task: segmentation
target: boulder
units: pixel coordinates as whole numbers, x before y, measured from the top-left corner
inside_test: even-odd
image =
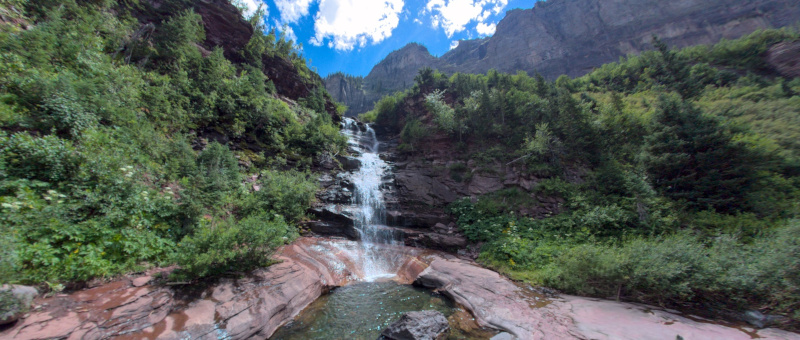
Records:
[[[441,312],[430,310],[427,311],[411,312],[405,314],[397,321],[393,323],[381,333],[381,339],[394,340],[436,340],[445,339],[449,331],[449,327],[447,319]]]
[[[7,309],[0,310],[0,325],[5,325],[18,321],[30,308],[34,298],[38,295],[38,291],[33,287],[18,285],[3,285],[0,289],[0,298],[3,306],[9,308]]]

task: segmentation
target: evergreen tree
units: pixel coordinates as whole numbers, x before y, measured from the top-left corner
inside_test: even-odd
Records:
[[[730,211],[740,207],[742,202],[741,198],[755,179],[758,161],[751,152],[741,145],[733,142],[731,134],[719,125],[715,119],[702,115],[695,106],[672,97],[662,96],[659,102],[652,133],[647,139],[647,148],[648,154],[645,161],[648,171],[657,187],[666,195],[674,199],[686,201],[690,207],[698,209],[712,208],[719,211]]]

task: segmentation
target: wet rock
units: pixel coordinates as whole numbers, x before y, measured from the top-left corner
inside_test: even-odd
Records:
[[[351,202],[353,198],[353,193],[349,189],[338,186],[333,186],[328,189],[317,192],[316,196],[320,202],[338,204],[342,204]]]
[[[392,226],[404,226],[405,224],[405,216],[399,211],[390,210],[385,212],[386,221],[387,225]]]
[[[360,239],[360,235],[354,226],[333,222],[318,220],[300,222],[300,227],[304,228],[313,233],[313,235],[326,236],[335,236],[344,237],[348,239],[355,240]]]
[[[21,318],[30,308],[34,298],[38,295],[38,291],[33,287],[18,285],[3,285],[0,289],[0,298],[14,300],[12,301],[4,301],[12,307],[0,314],[0,326],[15,322]]]
[[[317,235],[326,236],[336,236],[345,237],[352,240],[358,240],[360,237],[358,232],[355,228],[355,219],[350,213],[335,206],[328,206],[324,207],[314,207],[308,211],[318,219],[301,223],[301,226],[308,229]]]
[[[358,159],[353,157],[341,156],[337,156],[336,158],[340,163],[345,171],[353,171],[358,170],[361,166],[361,161]]]
[[[445,339],[449,331],[449,327],[447,319],[441,312],[429,310],[428,311],[410,312],[405,314],[397,321],[393,323],[381,333],[381,339],[392,340],[435,340]]]

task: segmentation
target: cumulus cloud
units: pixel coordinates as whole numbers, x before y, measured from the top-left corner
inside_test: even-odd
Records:
[[[368,42],[377,43],[391,36],[392,32],[399,24],[399,15],[403,10],[404,0],[320,0],[318,13],[315,18],[315,35],[310,42],[314,45],[319,46],[327,42],[327,46],[340,50],[351,50],[355,47],[364,47]]]
[[[278,28],[279,31],[281,31],[285,39],[290,40],[297,42],[297,37],[292,27],[287,25]]]
[[[434,27],[441,27],[450,38],[454,34],[463,31],[470,22],[478,22],[477,30],[479,34],[487,35],[483,32],[494,32],[495,24],[486,22],[491,15],[499,14],[507,4],[509,0],[428,0],[425,8],[426,12],[431,13],[431,22]]]
[[[456,40],[457,41],[452,41],[450,45],[450,50],[454,49],[459,46],[460,41]]]
[[[497,24],[493,23],[488,24],[481,22],[476,27],[476,31],[481,35],[486,36],[494,34],[496,30],[496,25]]]
[[[246,19],[253,15],[258,8],[258,6],[262,4],[262,0],[237,0],[233,2],[237,7],[244,7],[243,15]],[[265,11],[265,15],[269,15],[266,12],[268,9],[266,4],[261,8]]]
[[[275,0],[275,4],[278,9],[280,13],[282,22],[287,23],[293,23],[297,22],[300,18],[304,17],[309,14],[309,8],[312,2],[316,0]]]

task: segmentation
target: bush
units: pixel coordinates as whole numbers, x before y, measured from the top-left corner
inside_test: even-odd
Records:
[[[239,216],[247,216],[262,211],[280,215],[289,221],[296,221],[302,218],[314,197],[318,188],[315,182],[310,179],[308,174],[295,172],[264,171],[257,183],[259,190],[245,197],[240,204]]]
[[[725,234],[706,246],[699,237],[683,233],[651,239],[636,238],[617,246],[603,243],[591,243],[570,247],[561,251],[544,269],[535,272],[537,282],[569,293],[603,297],[614,297],[650,303],[669,304],[682,304],[686,302],[707,303],[729,308],[771,308],[774,312],[787,313],[796,320],[800,319],[797,307],[800,303],[800,259],[800,223],[795,221],[789,226],[775,229],[758,238],[751,244],[742,244],[734,238]]]
[[[78,159],[76,151],[71,142],[52,135],[48,135],[40,138],[23,132],[7,136],[0,135],[0,160],[6,164],[6,173],[10,176],[35,180],[56,182],[70,178],[75,172]]]
[[[264,212],[251,215],[239,221],[224,220],[214,221],[204,220],[193,235],[185,237],[178,245],[174,260],[181,268],[173,274],[172,279],[183,280],[223,275],[229,273],[247,271],[270,263],[269,255],[278,247],[291,241],[297,236],[294,228],[288,226],[280,215],[272,215]]]

